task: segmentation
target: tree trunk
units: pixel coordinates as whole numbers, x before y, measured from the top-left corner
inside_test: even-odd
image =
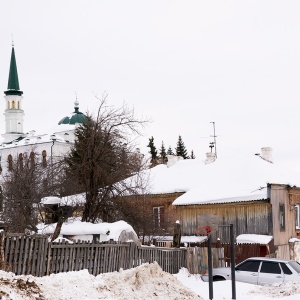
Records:
[[[59,235],[63,224],[63,220],[59,220],[57,223],[55,230],[51,238],[51,242],[52,242],[57,238],[58,238]]]
[[[174,228],[173,243],[173,247],[178,248],[180,247],[181,237],[181,226],[179,222],[177,221],[175,224]]]

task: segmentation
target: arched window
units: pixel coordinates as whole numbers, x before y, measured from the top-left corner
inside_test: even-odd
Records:
[[[13,159],[11,154],[9,154],[8,157],[8,170],[11,171],[13,170]]]
[[[12,109],[15,109],[15,101],[13,99],[12,104]]]
[[[47,154],[46,150],[43,150],[42,153],[42,165],[43,167],[47,167],[47,160],[46,157],[47,159]]]
[[[35,167],[35,154],[36,153],[32,152],[30,154],[30,167],[33,168]]]
[[[10,102],[8,100],[7,104],[7,108],[10,109]]]
[[[24,154],[20,153],[18,159],[18,160],[20,171],[23,171],[23,155]]]

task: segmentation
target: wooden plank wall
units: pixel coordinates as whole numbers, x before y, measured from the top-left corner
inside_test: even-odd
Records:
[[[199,247],[193,247],[187,248],[187,255],[186,253],[187,261],[187,268],[191,274],[206,274],[208,267],[208,251],[207,246],[203,246]],[[224,244],[222,243],[220,247],[212,247],[212,258],[213,268],[222,267],[230,267],[230,244]],[[237,264],[241,262],[250,257],[260,257],[260,244],[235,244],[235,263]]]
[[[143,246],[139,248],[140,253],[139,256],[141,260],[141,263],[152,263],[156,261],[161,267],[164,271],[173,274],[178,273],[181,267],[186,267],[186,250],[184,249],[173,248],[155,247]]]
[[[213,228],[212,237],[213,242],[216,242],[218,237],[222,242],[226,243],[230,242],[230,236],[229,229],[222,227],[217,227],[220,225],[234,224],[234,237],[235,237],[241,234],[250,233],[257,234],[272,235],[272,221],[271,204],[267,201],[252,201],[254,202],[219,204],[221,205],[202,205],[178,206],[177,210],[182,226],[182,235],[186,235],[191,236],[196,234],[197,227],[209,226]]]
[[[248,258],[253,257],[260,257],[260,244],[235,244],[235,264],[237,264],[243,261]],[[225,264],[228,268],[230,265],[231,259],[230,244],[222,244],[222,246],[224,250],[224,258]]]
[[[61,272],[76,271],[84,269],[88,270],[90,274],[96,275],[103,273],[112,272],[135,267],[145,263],[150,263],[157,262],[163,270],[172,274],[178,273],[179,269],[186,266],[186,249],[139,246],[133,243],[119,244],[111,244],[80,242],[69,244],[65,242],[57,243],[49,243],[47,237],[39,237],[15,236],[13,237],[6,237],[4,241],[4,260],[2,269],[6,271],[11,271],[17,275],[26,274],[30,274],[34,276],[42,276]]]
[[[187,250],[187,268],[191,274],[204,274],[207,272],[208,266],[208,251],[207,247],[189,247]],[[224,263],[224,248],[212,248],[212,258],[213,268],[221,267],[225,266]]]

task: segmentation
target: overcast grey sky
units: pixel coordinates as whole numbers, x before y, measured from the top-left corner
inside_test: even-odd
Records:
[[[0,90],[4,91],[7,87],[12,34],[14,38],[20,85],[24,93],[23,107],[25,111],[25,130],[50,128],[73,109],[76,91],[82,112],[92,111],[98,106],[94,94],[100,95],[106,90],[110,103],[119,106],[124,102],[135,108],[137,116],[143,115],[152,119],[139,146],[145,153],[149,137],[153,135],[158,149],[163,139],[166,148],[170,145],[174,148],[180,133],[189,152],[193,149],[198,158],[203,158],[212,139],[207,137],[213,134],[212,121],[216,124],[218,155],[226,155],[233,151],[259,152],[262,146],[271,146],[274,150],[274,159],[300,168],[300,44],[299,40],[300,26],[300,1],[257,0],[215,1],[111,0],[78,0],[60,1],[0,0]],[[4,133],[4,116],[0,113],[0,132]],[[0,103],[0,111],[4,111],[4,98]]]

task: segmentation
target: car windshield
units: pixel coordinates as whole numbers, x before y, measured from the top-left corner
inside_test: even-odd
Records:
[[[300,264],[298,262],[294,261],[289,261],[288,264],[298,273],[300,273]]]

